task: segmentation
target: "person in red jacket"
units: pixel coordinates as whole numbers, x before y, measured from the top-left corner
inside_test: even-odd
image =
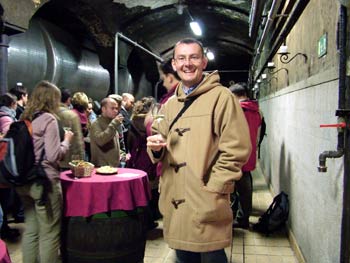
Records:
[[[262,118],[259,111],[259,106],[257,101],[249,99],[248,94],[245,83],[237,83],[230,86],[231,92],[237,97],[244,112],[249,127],[251,144],[252,146],[252,151],[247,163],[242,167],[243,176],[236,183],[235,193],[233,195],[233,206],[234,216],[236,216],[236,220],[232,227],[249,228],[249,217],[252,211],[252,197],[253,187],[251,171],[255,170],[257,155],[256,156],[257,148],[257,142],[260,125],[261,127]]]

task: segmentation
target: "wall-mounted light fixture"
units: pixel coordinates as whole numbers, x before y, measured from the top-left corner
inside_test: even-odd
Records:
[[[287,75],[286,79],[287,81],[287,85],[289,85],[289,72],[287,68],[281,68],[277,70],[273,70],[276,68],[274,64],[274,62],[268,62],[268,65],[267,66],[268,72],[271,76],[279,72],[280,71],[284,70],[285,71]],[[268,82],[267,80],[267,83],[271,83],[272,79],[275,78],[277,81],[277,77],[273,77],[272,76]]]
[[[287,74],[287,76],[289,76],[289,72],[287,68],[281,68],[275,71],[273,70],[276,68],[274,64],[274,62],[268,62],[267,68],[269,73],[272,75],[277,73],[278,72],[282,70],[285,70]]]
[[[278,80],[277,77],[274,76],[269,79],[268,80],[268,75],[266,74],[261,74],[261,78],[263,82],[264,80],[264,83],[268,84],[271,83],[272,79],[274,79]]]
[[[306,64],[308,58],[306,54],[300,52],[296,54],[291,58],[289,60],[289,55],[290,53],[288,51],[288,46],[284,45],[282,45],[277,53],[278,54],[280,55],[280,61],[285,64],[287,64],[293,60],[296,57],[300,55],[304,57],[304,58]]]
[[[267,85],[268,83],[269,85],[274,78],[277,82],[278,80],[278,78],[274,76],[273,76],[268,80],[266,81]]]
[[[251,90],[255,91],[259,89],[258,83],[257,85],[255,82],[253,89]]]

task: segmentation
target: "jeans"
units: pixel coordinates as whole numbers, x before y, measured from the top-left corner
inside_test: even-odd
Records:
[[[193,252],[181,250],[175,250],[176,254],[176,263],[227,263],[227,258],[224,249],[214,251],[206,252]]]
[[[23,259],[23,263],[34,263],[39,262],[46,263],[55,263],[60,262],[59,255],[62,208],[62,194],[60,182],[58,181],[52,183],[52,187],[51,192],[48,193],[48,200],[45,206],[40,203],[43,186],[36,183],[15,188],[17,191],[23,202],[26,221],[25,222],[25,229],[22,240]]]
[[[248,171],[244,172],[243,171],[243,175],[240,180],[236,182],[236,187],[235,192],[231,195],[231,199],[233,202],[232,209],[236,218],[238,222],[244,222],[248,223],[252,210],[252,194],[253,190],[252,177],[251,173]]]

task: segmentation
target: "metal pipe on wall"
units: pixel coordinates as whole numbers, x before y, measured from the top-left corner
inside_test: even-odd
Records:
[[[119,77],[118,73],[119,67],[119,52],[118,37],[118,33],[116,33],[115,40],[115,56],[114,73],[114,94],[118,94],[119,90],[118,77]]]
[[[310,1],[311,0],[299,0],[295,5],[282,30],[273,45],[268,56],[267,56],[265,60],[262,64],[262,66],[257,74],[255,74],[255,79],[253,75],[256,69],[256,64],[258,61],[259,56],[255,56],[251,67],[251,74],[250,78],[254,83],[258,79],[264,70],[267,65],[268,62],[272,59],[287,36],[298,20],[300,16]]]
[[[341,139],[340,136],[342,134],[338,134],[338,148],[341,143],[344,151],[344,164],[343,187],[343,205],[342,212],[341,235],[340,260],[339,262],[350,262],[350,249],[349,251],[350,243],[350,177],[350,132],[349,128],[350,120],[350,99],[346,95],[346,91],[349,90],[349,77],[346,76],[346,61],[349,55],[347,52],[347,35],[348,31],[347,24],[347,8],[342,4],[340,8],[339,39],[339,60],[340,58],[339,67],[339,99],[338,97],[339,109],[337,112],[337,116],[344,118],[347,124],[344,131],[345,135]]]
[[[117,32],[115,36],[115,74],[114,79],[115,77],[115,86],[114,90],[115,94],[118,94],[119,89],[118,84],[118,70],[119,65],[118,61],[119,51],[118,42],[119,38],[120,38],[130,44],[131,44],[136,47],[141,49],[143,51],[154,57],[157,61],[162,62],[164,61],[163,58],[159,57],[159,56],[140,45],[136,42],[128,38],[119,32]]]
[[[4,34],[1,35],[0,50],[0,94],[3,94],[7,92],[8,90],[8,80],[7,76],[8,70],[8,46],[9,48],[8,41],[8,36]]]
[[[275,18],[276,18],[277,12],[281,3],[281,0],[274,0],[272,4],[268,15],[267,22],[264,29],[260,42],[257,49],[257,54],[260,54],[262,50],[264,44],[269,31]]]
[[[249,37],[252,37],[250,38],[255,39],[258,32],[259,27],[264,5],[265,5],[265,1],[259,0],[253,0],[251,6],[250,14],[249,19]]]
[[[336,112],[336,115],[342,122],[348,113],[345,109],[345,99],[346,77],[346,34],[347,28],[346,23],[346,8],[342,5],[340,9],[339,20],[339,66],[339,73],[338,96],[338,108]],[[327,172],[326,159],[329,158],[339,158],[343,156],[344,152],[344,129],[338,129],[337,151],[326,151],[322,152],[319,156],[319,166],[318,168],[319,172]]]

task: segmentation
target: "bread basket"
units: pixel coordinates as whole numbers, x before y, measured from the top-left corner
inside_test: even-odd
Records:
[[[75,160],[71,162],[70,161],[69,165],[74,176],[79,178],[86,177],[90,177],[93,171],[94,167],[94,166],[92,163],[80,160],[78,161]]]

